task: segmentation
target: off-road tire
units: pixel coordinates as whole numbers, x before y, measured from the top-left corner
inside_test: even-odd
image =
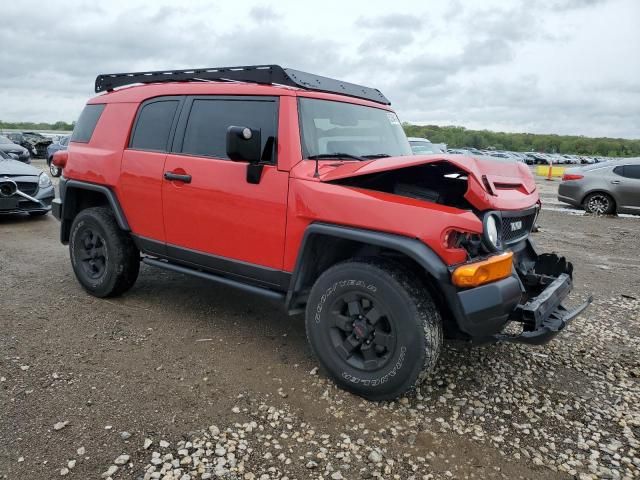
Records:
[[[385,260],[365,258],[346,261],[329,268],[317,280],[311,290],[306,309],[306,329],[308,341],[317,360],[330,377],[341,387],[370,400],[391,400],[416,387],[436,364],[441,351],[443,339],[442,318],[426,286],[400,264]],[[376,349],[385,351],[378,367],[375,360],[365,362],[357,357],[368,347],[365,341],[354,355],[346,359],[344,345],[340,343],[343,333],[347,338],[343,341],[349,346],[363,338],[362,334],[372,328],[376,329],[369,341],[375,343],[378,335],[377,328],[383,321],[393,336],[393,349],[386,352],[385,348],[375,344]],[[366,312],[367,304],[378,309],[377,315],[381,312],[387,314],[370,327],[367,317],[364,325],[353,323],[351,335],[334,325],[338,322],[348,330],[351,318],[362,318],[362,315],[350,316],[352,302],[347,302],[347,315],[336,315],[335,312],[342,312],[344,301],[364,297],[354,311]],[[382,338],[390,334],[382,332]],[[353,365],[361,361],[363,366]],[[389,356],[385,364],[384,355]]]
[[[595,192],[586,196],[583,203],[583,206],[586,212],[598,215],[609,215],[615,213],[615,200],[609,195],[602,192]]]
[[[140,265],[140,255],[129,234],[121,230],[118,225],[112,211],[106,207],[93,207],[81,211],[75,218],[72,225],[70,235],[69,248],[72,266],[75,274],[82,287],[89,293],[97,297],[111,297],[120,295],[130,289],[134,284],[138,276]],[[86,257],[93,258],[94,266],[90,265]]]

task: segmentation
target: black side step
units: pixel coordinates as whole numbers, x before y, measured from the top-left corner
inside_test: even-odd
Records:
[[[248,284],[222,276],[174,264],[167,262],[147,257],[143,257],[142,262],[149,265],[180,273],[194,276],[246,291],[278,302],[284,302],[285,298],[285,294],[280,292],[261,287]]]

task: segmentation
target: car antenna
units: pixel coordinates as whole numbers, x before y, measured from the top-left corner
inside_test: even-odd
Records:
[[[315,169],[313,177],[315,178],[319,178],[320,177],[319,172],[319,159],[316,155],[315,162]]]

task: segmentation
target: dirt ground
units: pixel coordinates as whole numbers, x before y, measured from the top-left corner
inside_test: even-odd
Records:
[[[542,250],[563,252],[576,267],[575,302],[591,293],[597,298],[591,309],[548,346],[535,348],[513,345],[469,346],[449,343],[440,366],[418,393],[392,403],[375,404],[336,389],[320,372],[315,372],[301,317],[287,317],[279,308],[253,296],[192,278],[143,266],[135,288],[119,299],[100,300],[85,294],[73,276],[66,247],[59,243],[59,224],[54,218],[0,217],[0,479],[99,478],[121,453],[128,456],[111,478],[197,478],[193,476],[153,477],[148,468],[155,453],[176,455],[174,445],[188,447],[213,424],[225,433],[226,441],[212,435],[214,447],[229,451],[228,439],[246,438],[249,448],[240,471],[221,478],[578,478],[634,478],[640,471],[638,441],[640,437],[638,362],[640,277],[640,218],[596,218],[565,209],[553,198],[557,183],[540,181],[544,207],[534,239]],[[256,433],[246,426],[253,420],[258,425]],[[143,445],[146,437],[154,443],[146,450]],[[159,440],[171,443],[160,451]],[[59,422],[68,422],[62,429],[53,428]]]

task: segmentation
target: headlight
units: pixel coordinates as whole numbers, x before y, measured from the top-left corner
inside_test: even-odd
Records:
[[[500,221],[497,216],[493,214],[490,214],[485,217],[484,224],[484,234],[483,236],[487,245],[491,250],[496,251],[502,249],[501,241],[499,233],[500,229],[499,227]]]
[[[39,177],[39,187],[41,188],[45,188],[51,186],[52,184],[50,177],[45,173],[41,173]]]

